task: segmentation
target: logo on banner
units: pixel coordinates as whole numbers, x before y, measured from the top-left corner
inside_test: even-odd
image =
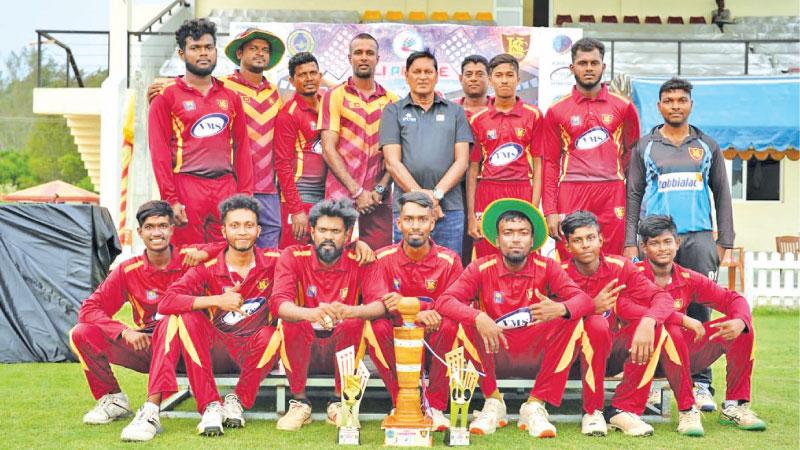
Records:
[[[579,150],[589,150],[597,147],[609,140],[610,136],[606,129],[598,126],[588,130],[577,139],[574,147]]]
[[[696,161],[700,161],[703,157],[704,153],[704,149],[702,148],[692,147],[688,147],[688,152],[691,158]]]
[[[435,279],[426,279],[425,281],[425,285],[427,290],[432,292],[436,290],[437,284],[437,280]]]
[[[229,121],[227,114],[217,113],[211,113],[213,114],[208,114],[200,118],[191,128],[191,134],[193,137],[200,138],[210,137],[218,134],[225,128]]]
[[[493,166],[499,167],[507,165],[519,159],[523,152],[523,148],[520,144],[514,143],[506,143],[495,149],[489,158],[489,163]]]
[[[553,50],[559,53],[564,53],[572,48],[573,41],[569,36],[565,35],[557,35],[553,40],[552,46]]]
[[[407,29],[402,31],[395,36],[392,44],[394,53],[399,57],[404,59],[414,52],[423,50],[423,39],[416,31]]]
[[[701,173],[697,172],[675,172],[673,173],[663,174],[658,176],[658,191],[661,192],[684,191],[694,191],[703,189],[703,177]]]
[[[519,60],[523,60],[526,56],[530,46],[530,35],[516,34],[501,34],[504,51]]]
[[[315,48],[315,41],[312,34],[307,30],[301,28],[290,33],[286,39],[287,49],[291,55],[294,55],[301,52],[312,52]]]

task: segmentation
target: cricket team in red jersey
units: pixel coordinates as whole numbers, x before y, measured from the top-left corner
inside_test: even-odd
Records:
[[[186,373],[201,418],[196,433],[211,437],[245,425],[245,410],[253,406],[262,380],[281,363],[291,391],[288,409],[277,421],[276,429],[295,432],[312,421],[312,403],[306,391],[310,371],[334,376],[334,389],[325,408],[328,423],[338,424],[343,413],[336,352],[353,346],[357,360],[369,356],[395,407],[399,391],[393,327],[406,326],[397,310],[402,298],[415,297],[421,305],[413,324],[425,329],[423,408],[436,432],[448,430],[449,377],[442,356],[459,345],[481,374],[482,408],[475,409],[469,432],[490,435],[511,421],[497,378],[512,376],[536,380],[517,414],[517,427],[535,438],[557,437],[546,406],[560,407],[570,372],[580,375],[583,397],[582,435],[605,436],[611,428],[632,436],[652,436],[654,428],[642,419],[655,377],[665,376],[677,398],[679,434],[696,437],[705,435],[693,378],[725,354],[728,374],[719,420],[743,430],[764,431],[767,425],[749,408],[756,334],[747,300],[710,279],[674,263],[682,238],[671,216],[645,214],[638,223],[638,251],[645,259],[637,264],[624,257],[627,165],[640,132],[635,106],[602,83],[604,46],[592,38],[581,39],[571,48],[575,89],[544,112],[516,97],[520,64],[512,55],[468,56],[462,65],[463,106],[474,140],[465,181],[466,240],[475,242],[471,255],[461,255],[431,239],[438,218],[436,193],[414,189],[392,200],[382,154],[375,146],[382,108],[397,98],[374,81],[379,42],[366,33],[354,37],[348,50],[354,77],[326,93],[320,92],[322,73],[313,54],[298,52],[289,60],[289,81],[296,92],[284,100],[262,74],[280,61],[285,45],[267,30],[248,29],[233,40],[225,53],[241,67],[222,82],[211,75],[216,64],[215,25],[204,19],[189,20],[175,33],[186,75],[152,85],[148,137],[161,200],[144,203],[136,214],[145,253],[120,263],[83,305],[69,339],[97,404],[82,418],[86,424],[102,424],[133,415],[120,437],[126,441],[148,441],[161,432],[160,402],[177,391],[177,372]],[[139,409],[132,408],[111,370],[112,363],[148,374],[147,397]],[[692,303],[716,309],[722,317],[704,324],[686,314]],[[239,373],[235,389],[222,397],[214,376]],[[621,374],[610,402],[605,402],[605,378]],[[556,241],[557,260],[539,254],[549,237]],[[131,306],[131,326],[114,317],[126,302]],[[392,220],[403,239],[391,243]]]

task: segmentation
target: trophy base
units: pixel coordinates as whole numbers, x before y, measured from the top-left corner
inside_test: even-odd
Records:
[[[339,427],[338,429],[337,444],[342,445],[353,445],[357,446],[360,445],[360,429],[357,427]]]
[[[450,428],[446,431],[444,441],[447,446],[470,446],[470,431],[466,428]]]
[[[390,427],[384,429],[385,433],[385,438],[384,445],[395,447],[432,447],[432,433],[430,428],[396,428]]]

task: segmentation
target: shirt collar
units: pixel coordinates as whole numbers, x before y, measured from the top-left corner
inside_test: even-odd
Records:
[[[602,251],[599,256],[599,264],[597,270],[593,274],[589,275],[585,275],[580,272],[577,267],[573,257],[569,259],[567,272],[572,276],[576,276],[587,279],[592,279],[603,275],[608,273],[608,263],[605,256]]]
[[[673,263],[673,268],[671,278],[670,285],[666,286],[665,289],[672,288],[679,288],[683,287],[686,283],[683,276],[684,270],[681,266],[674,262]],[[652,269],[652,267],[649,261],[645,260],[641,264],[644,273],[647,278],[655,283],[655,275]]]
[[[367,100],[371,100],[375,98],[379,98],[385,96],[387,92],[377,81],[373,81],[375,85],[375,90],[372,94]],[[356,88],[352,75],[347,79],[346,87],[350,92],[355,94],[361,97],[361,92]]]
[[[293,100],[297,103],[299,108],[304,111],[317,112],[308,104],[303,96],[296,92],[293,96]],[[318,92],[315,96],[316,96],[318,102],[322,102],[322,97]]]
[[[355,259],[355,255],[351,250],[351,246],[345,246],[341,255],[337,262],[332,266],[325,266],[320,262],[313,244],[308,244],[307,248],[310,252],[311,267],[314,272],[334,271],[339,272],[346,272],[351,269],[348,267],[350,259]]]
[[[254,85],[249,81],[241,74],[240,69],[236,69],[232,74],[232,78],[238,83],[249,87],[257,91],[265,90],[271,87],[269,81],[262,74],[260,85]]]
[[[602,82],[601,90],[599,91],[597,96],[593,99],[579,92],[576,86],[573,86],[572,93],[572,97],[575,102],[580,103],[584,102],[607,101],[608,97],[608,88],[606,84]]]
[[[428,253],[422,260],[416,261],[409,258],[406,254],[403,249],[402,242],[395,244],[399,250],[397,252],[398,256],[400,265],[426,265],[432,261],[437,257],[441,247],[434,242],[432,238],[428,238],[431,245],[430,251]]]
[[[216,262],[209,268],[213,275],[231,278],[230,277],[230,272],[225,260],[225,255],[228,249],[227,246],[223,251],[218,254]],[[248,273],[248,277],[255,270],[257,270],[265,266],[264,252],[265,250],[254,246],[255,261],[255,265]]]
[[[651,140],[661,142],[667,143],[673,146],[672,142],[665,138],[660,131],[663,128],[664,124],[661,124],[654,127],[651,131]],[[700,131],[694,125],[689,125],[689,133],[688,138],[683,141],[682,144],[690,142],[700,137]]]
[[[488,104],[488,107],[491,113],[494,117],[502,115],[512,115],[521,117],[524,113],[523,101],[517,96],[515,105],[513,106],[511,110],[507,112],[503,112],[496,109],[495,102],[493,101]]]
[[[201,92],[191,86],[185,81],[184,76],[176,76],[175,79],[177,85],[184,90],[195,94],[199,96],[204,96]],[[217,90],[223,85],[217,78],[212,76],[211,78],[212,82],[212,85],[207,95],[208,95]]]
[[[169,272],[173,272],[182,270],[183,260],[181,253],[175,249],[171,244],[170,246],[171,254],[171,258],[166,267],[162,269],[160,269],[152,265],[147,255],[147,250],[143,251],[141,256],[143,263],[143,269],[148,272],[156,272],[160,271]]]
[[[534,253],[530,253],[526,259],[526,261],[521,270],[514,272],[509,271],[505,264],[503,256],[498,253],[495,257],[497,260],[497,267],[498,265],[497,273],[498,279],[506,276],[527,277],[533,277],[533,273],[535,264],[530,261],[538,256]]]

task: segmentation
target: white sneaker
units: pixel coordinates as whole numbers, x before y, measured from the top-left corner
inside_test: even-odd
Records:
[[[749,402],[739,405],[731,405],[723,408],[720,414],[719,420],[722,425],[734,425],[743,430],[752,431],[764,431],[767,427],[766,423],[755,414],[750,408]]]
[[[159,407],[152,403],[147,402],[138,410],[134,419],[121,431],[121,441],[147,441],[152,440],[155,436],[163,431],[160,424],[159,411]]]
[[[277,421],[276,427],[278,430],[289,431],[298,431],[303,425],[311,423],[311,405],[293,399],[289,401],[289,411]]]
[[[583,415],[581,423],[581,433],[588,436],[607,436],[607,426],[602,410],[596,410],[590,414],[587,413]]]
[[[520,409],[518,424],[518,429],[527,430],[530,436],[541,438],[553,438],[557,435],[555,426],[550,423],[548,418],[549,416],[543,404],[531,401],[523,403]]]
[[[342,405],[341,407],[341,402],[334,401],[336,402],[330,402],[327,407],[326,412],[327,417],[326,418],[326,423],[338,426],[338,419],[341,413]],[[355,418],[357,422],[357,418]]]
[[[83,423],[93,425],[106,424],[118,419],[130,416],[133,414],[128,400],[124,393],[119,393],[113,394],[106,394],[98,400],[95,407],[86,413],[83,417]]]
[[[685,436],[696,437],[704,437],[704,430],[701,418],[702,414],[696,407],[692,407],[691,409],[685,412],[679,411],[679,422],[677,428],[678,433]]]
[[[484,435],[494,433],[499,426],[501,428],[506,426],[508,421],[505,402],[494,398],[487,398],[481,411],[477,413],[473,412],[474,417],[469,426],[470,434]]]
[[[659,410],[661,409],[662,395],[661,389],[652,388],[648,396],[647,404],[653,408]]]
[[[207,405],[203,414],[201,420],[197,426],[197,431],[199,435],[210,436],[220,436],[224,434],[223,427],[223,423],[224,411],[222,406],[217,400]]]
[[[695,384],[693,391],[695,399],[695,405],[700,411],[705,412],[711,412],[716,411],[717,407],[716,403],[709,389],[703,386]]]
[[[429,415],[432,420],[432,430],[435,432],[439,432],[446,431],[450,426],[450,420],[446,418],[443,412],[439,410],[434,408],[430,408]]]
[[[241,428],[245,426],[245,420],[243,416],[243,412],[244,410],[238,396],[234,393],[230,393],[225,396],[223,405],[224,415],[224,426],[230,428]]]
[[[624,411],[620,411],[609,420],[609,426],[613,429],[621,431],[626,435],[635,437],[652,436],[654,432],[654,428],[642,420],[639,416],[629,412]]]

